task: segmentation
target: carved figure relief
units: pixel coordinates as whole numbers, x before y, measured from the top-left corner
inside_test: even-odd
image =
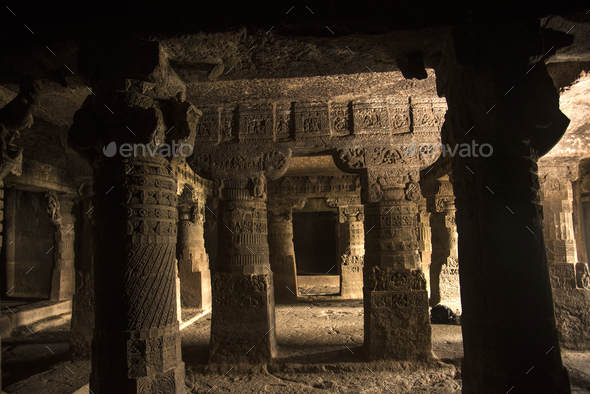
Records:
[[[56,193],[54,192],[46,192],[47,206],[47,212],[51,220],[55,222],[61,220],[60,207],[60,203]]]
[[[268,293],[270,289],[270,282],[266,275],[237,275],[229,273],[223,273],[217,272],[213,274],[212,282],[213,290],[212,294],[213,298],[213,305],[217,307],[244,308],[242,307],[255,308],[264,308],[268,301]]]

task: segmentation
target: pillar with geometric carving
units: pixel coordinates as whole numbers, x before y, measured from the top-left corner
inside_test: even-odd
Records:
[[[128,160],[111,160],[97,169],[95,175],[95,217],[97,236],[95,275],[96,315],[92,354],[91,389],[96,393],[120,392],[125,393],[153,392],[157,388],[165,392],[184,392],[184,364],[181,359],[180,338],[177,321],[175,260],[176,254],[177,216],[176,180],[164,159],[145,157]]]
[[[292,208],[302,208],[305,203],[305,199],[269,198],[268,207],[268,236],[270,267],[273,273],[274,281],[275,301],[280,302],[296,301],[298,292],[297,281],[296,258],[294,249],[293,236]]]
[[[177,253],[179,270],[181,302],[183,307],[196,308],[204,310],[211,309],[211,276],[209,266],[209,259],[205,249],[204,240],[205,203],[206,197],[204,192],[185,186],[184,190],[179,199],[179,215]]]
[[[368,170],[363,178],[366,222],[367,231],[365,245],[364,296],[365,313],[364,338],[367,355],[371,359],[426,360],[432,358],[431,343],[431,330],[425,277],[421,269],[417,231],[417,202],[421,197],[418,183],[419,173],[418,168],[389,167],[382,170]]]
[[[94,289],[94,234],[93,213],[94,207],[92,201],[92,183],[84,183],[79,187],[78,192],[82,201],[83,216],[81,250],[81,263],[80,268],[77,272],[76,283],[76,288],[73,296],[72,305],[72,319],[70,333],[70,354],[73,359],[89,359],[91,355],[91,346],[94,327],[94,316],[95,312]]]
[[[218,181],[221,191],[219,206],[220,223],[218,231],[218,249],[217,262],[212,277],[212,290],[213,304],[211,326],[210,353],[210,362],[222,364],[241,362],[254,364],[267,362],[276,354],[277,346],[275,333],[274,296],[273,276],[269,262],[269,253],[266,196],[266,179],[263,173],[256,177],[237,176]]]
[[[590,350],[590,316],[587,312],[590,308],[590,285],[587,280],[585,285],[583,279],[588,270],[586,264],[577,262],[577,255],[572,212],[573,196],[572,183],[578,176],[578,166],[577,162],[545,163],[539,165],[540,188],[539,193],[540,201],[543,206],[543,229],[556,318],[560,344],[566,348],[578,350]]]
[[[434,306],[438,304],[446,305],[454,311],[461,309],[457,239],[457,233],[455,221],[455,207],[452,186],[447,175],[438,179],[428,181],[423,191],[427,198],[429,211],[431,212],[432,254],[432,261],[430,270],[431,284],[431,292],[430,305]]]
[[[364,225],[364,209],[362,205],[351,205],[349,206],[339,206],[339,231],[340,261],[341,265],[340,270],[340,296],[344,298],[362,299],[363,295],[363,272],[365,252]]]
[[[54,256],[54,267],[52,273],[52,278],[50,300],[54,301],[71,300],[74,293],[75,287],[75,273],[74,262],[75,256],[74,247],[75,233],[74,228],[75,218],[72,212],[74,203],[71,196],[62,195],[58,196],[55,192],[49,192],[46,194],[48,206],[48,213],[52,222],[55,226],[54,245],[53,258]]]
[[[178,319],[175,266],[178,222],[176,166],[188,155],[187,145],[192,148],[196,126],[201,112],[185,100],[186,86],[170,66],[166,54],[158,42],[129,39],[84,43],[78,61],[78,71],[90,80],[93,92],[74,116],[74,122],[68,133],[68,142],[94,167],[94,216],[96,232],[94,276],[95,304],[95,327],[92,345],[92,369],[89,388],[94,394],[185,393],[185,371],[181,356],[181,345]]]

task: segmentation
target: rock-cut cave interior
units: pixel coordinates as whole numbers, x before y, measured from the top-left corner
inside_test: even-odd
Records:
[[[555,394],[590,393],[590,4],[586,1],[320,1],[316,2],[256,1],[7,1],[0,11],[0,312],[1,368],[0,394],[376,393]]]

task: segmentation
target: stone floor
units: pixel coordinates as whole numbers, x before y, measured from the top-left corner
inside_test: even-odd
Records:
[[[461,393],[460,362],[462,355],[461,326],[433,325],[433,353],[439,359],[429,363],[366,362],[361,347],[363,339],[363,310],[361,301],[342,301],[333,297],[309,296],[295,304],[277,305],[275,330],[280,348],[278,357],[267,366],[254,368],[240,365],[208,366],[208,346],[211,315],[206,316],[182,331],[183,356],[187,369],[187,393],[364,393]],[[67,359],[68,326],[57,328],[33,334],[25,330],[10,338],[2,338],[2,361],[6,393],[26,394],[30,393],[69,394],[87,385],[90,368],[89,362],[70,363]],[[584,353],[565,351],[563,357],[571,376],[573,392],[577,394],[590,393],[590,351]],[[183,319],[187,319],[199,311],[183,310]],[[79,393],[89,392],[86,388]]]

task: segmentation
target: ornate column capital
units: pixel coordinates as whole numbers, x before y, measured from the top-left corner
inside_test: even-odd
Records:
[[[292,208],[301,209],[305,206],[306,200],[305,198],[269,198],[267,206],[269,220],[280,221],[292,221]]]
[[[68,143],[95,167],[106,161],[114,159],[145,157],[159,158],[173,171],[193,150],[196,125],[202,113],[185,99],[186,86],[170,66],[167,57],[159,43],[140,41],[131,42],[85,45],[80,49],[79,71],[92,80],[93,93],[87,97],[82,108],[76,112],[73,124],[68,132]],[[145,59],[138,65],[135,57]]]

